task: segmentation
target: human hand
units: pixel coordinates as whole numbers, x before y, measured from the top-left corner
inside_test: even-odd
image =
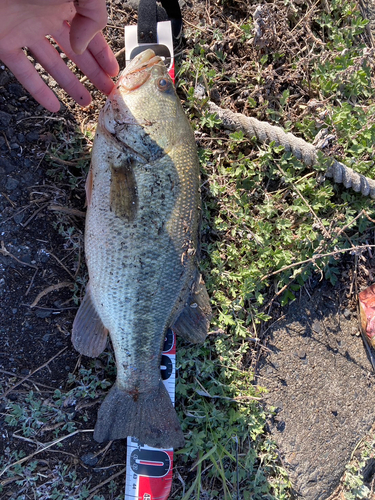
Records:
[[[114,85],[110,76],[116,76],[119,69],[116,59],[101,33],[107,22],[107,15],[105,0],[77,0],[73,2],[65,0],[0,0],[0,59],[12,72],[19,81],[41,105],[50,111],[57,112],[60,108],[60,103],[52,91],[44,82],[22,49],[26,46],[34,57],[68,94],[82,106],[87,106],[91,101],[90,93],[69,69],[58,52],[45,36],[50,35],[68,57],[72,60],[100,91],[109,95]]]

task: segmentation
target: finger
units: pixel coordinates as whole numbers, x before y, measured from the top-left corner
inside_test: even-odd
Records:
[[[113,77],[117,76],[119,69],[119,65],[115,56],[106,41],[102,33],[98,33],[89,44],[88,49],[105,73]]]
[[[20,49],[6,54],[0,52],[0,58],[5,65],[7,66],[17,79],[34,98],[38,102],[46,109],[52,112],[58,112],[60,109],[60,102],[49,87],[45,84],[33,65],[28,59],[22,50]]]
[[[86,50],[87,46],[94,36],[106,26],[107,22],[107,13],[105,1],[101,0],[80,0],[80,2],[75,2],[75,6],[77,12],[72,21],[71,24],[70,40],[72,49],[78,54],[82,54]]]
[[[88,91],[67,66],[61,58],[59,54],[46,38],[36,46],[29,47],[29,49],[38,61],[56,81],[76,102],[82,106],[87,106],[91,101],[91,97]]]
[[[87,50],[81,55],[76,54],[71,47],[69,37],[69,25],[65,23],[64,28],[60,30],[56,36],[52,34],[53,37],[63,51],[81,70],[87,77],[99,90],[108,95],[112,90],[114,86],[113,82],[107,74],[101,67],[90,52]]]

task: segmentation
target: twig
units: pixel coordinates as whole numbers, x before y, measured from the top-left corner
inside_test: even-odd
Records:
[[[91,500],[93,497],[96,491],[100,489],[103,486],[114,479],[115,478],[125,473],[126,473],[126,467],[122,469],[122,470],[115,474],[111,476],[102,482],[100,483],[89,491],[90,495],[91,496],[87,497],[87,500]]]
[[[308,202],[304,197],[301,192],[294,183],[287,179],[287,175],[279,165],[277,165],[277,167],[280,172],[283,176],[285,181],[289,183],[294,190],[296,191],[299,196],[309,209],[313,216],[317,224],[319,225],[324,236],[330,240],[331,236],[325,228],[322,222],[317,215],[314,210]]]
[[[11,152],[11,150],[8,139],[4,131],[2,133],[3,135],[8,148],[9,152]]]
[[[27,263],[23,261],[22,261],[8,251],[5,246],[4,241],[1,241],[1,246],[0,253],[4,255],[4,256],[8,256],[12,258],[18,262],[19,263],[28,267],[30,267],[34,269],[39,269],[35,265]]]
[[[25,228],[31,221],[35,216],[45,208],[48,206],[48,202],[44,204],[38,209],[29,217],[25,223],[21,223],[22,227]]]
[[[290,283],[285,284],[272,298],[264,307],[265,310],[270,308],[275,300],[292,284],[295,279],[295,277],[288,282]]]
[[[109,441],[109,443],[103,448],[97,451],[93,456],[96,457],[99,455],[102,455],[98,462],[98,465],[100,465],[105,457],[108,451],[112,445],[113,441]],[[121,465],[126,465],[124,464],[118,464]],[[77,410],[77,405],[76,408]]]
[[[23,477],[15,475],[17,476],[10,477],[5,479],[0,482],[0,485],[4,487],[13,482],[22,479],[22,478]]]
[[[65,166],[71,166],[76,167],[78,162],[84,158],[79,158],[75,161],[72,161],[64,160],[53,155],[49,154],[49,158],[56,163],[58,163]],[[87,159],[89,158],[88,156]]]
[[[20,464],[28,460],[38,454],[63,441],[79,433],[82,433],[93,432],[93,429],[85,429],[83,430],[77,430],[73,432],[54,441],[41,449],[36,451],[30,455],[19,460],[13,463],[6,466],[0,473],[0,477],[8,470],[12,467],[16,465]]]
[[[32,278],[29,286],[25,294],[26,297],[30,291],[34,281],[36,275],[38,271],[38,269],[36,269]]]
[[[224,396],[214,395],[215,396],[210,395],[197,379],[195,379],[198,384],[202,389],[201,391],[197,390],[195,391],[198,395],[208,397],[214,399],[221,399],[230,401],[235,402],[248,399],[253,400],[261,401],[262,399],[263,398],[252,396],[238,396],[233,398]]]
[[[93,469],[95,472],[98,471],[107,470],[116,467],[122,467],[126,464],[122,463],[117,463],[119,464],[114,464],[109,466],[101,467],[93,467]]]
[[[363,215],[365,215],[371,222],[375,223],[375,221],[370,218],[369,217],[366,212],[365,210],[361,210],[357,215],[356,217],[355,217],[350,221],[335,234],[336,237],[340,236],[343,232],[347,229],[359,218]]]
[[[38,441],[33,440],[29,438],[24,437],[14,433],[13,432],[12,437],[28,442],[37,446],[41,446],[43,444]]]
[[[64,117],[60,117],[45,115],[37,116],[39,115],[32,115],[34,116],[29,116],[21,119],[16,122],[18,124],[24,121],[29,120],[38,119],[42,121],[43,123],[47,123],[49,120],[62,121],[66,122],[66,120]]]
[[[67,207],[55,205],[50,205],[48,208],[49,210],[62,212],[68,214],[68,215],[72,215],[84,218],[86,215],[86,213],[82,211],[79,211],[79,210]]]
[[[308,18],[316,7],[320,2],[320,0],[317,0],[310,8],[305,14],[296,24],[293,28],[292,27],[291,33],[296,30],[297,27]]]
[[[52,253],[48,254],[51,255],[61,266],[69,275],[74,281],[75,279],[75,277],[74,276],[64,264]]]
[[[1,395],[0,394],[0,398],[4,398],[17,387],[23,383],[27,380],[33,375],[40,370],[45,367],[56,358],[66,350],[68,349],[68,347],[64,347],[64,348],[42,365],[36,369],[34,370],[28,375],[23,378],[12,387],[10,388]]]
[[[336,255],[340,253],[343,253],[370,248],[375,248],[375,245],[362,245],[360,246],[352,247],[345,249],[341,249],[331,252],[323,254],[318,254],[314,255],[310,258],[296,263],[291,264],[271,273],[267,275],[262,277],[260,281],[263,281],[284,271],[304,264],[313,263],[317,260],[327,257]]]
[[[55,391],[56,389],[55,387],[49,386],[40,382],[36,382],[30,381],[39,392],[46,392]],[[0,368],[0,373],[11,376],[12,377],[21,378],[21,375],[17,375],[16,373],[11,372],[1,369]],[[44,387],[50,390],[46,391],[41,391],[37,385],[40,386]]]
[[[43,297],[49,293],[53,291],[55,291],[65,287],[70,287],[74,284],[70,282],[60,282],[60,283],[47,287],[47,288],[38,294],[34,301],[30,306],[30,308],[34,308]]]
[[[17,205],[6,195],[8,194],[1,192],[0,194],[7,199],[7,200],[11,205],[13,208]]]
[[[20,209],[4,220],[3,219],[2,223],[5,223],[10,220],[16,216],[20,214],[29,208],[30,208],[30,204],[27,205]]]
[[[67,310],[76,310],[80,307],[79,306],[63,307],[46,307],[40,306],[36,305],[38,306],[34,306],[38,309],[50,311],[52,311],[56,313]],[[21,303],[21,307],[22,306],[29,308],[31,304]]]

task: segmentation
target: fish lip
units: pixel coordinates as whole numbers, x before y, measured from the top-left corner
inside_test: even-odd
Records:
[[[162,61],[161,57],[155,55],[155,52],[150,49],[146,49],[146,50],[137,55],[126,67],[123,72],[121,76],[122,77],[129,75],[148,69]]]
[[[155,55],[154,51],[147,49],[146,50],[137,55],[126,67],[120,77],[117,86],[122,88],[127,91],[131,91],[135,90],[144,84],[150,78],[150,69],[162,61],[161,57]]]

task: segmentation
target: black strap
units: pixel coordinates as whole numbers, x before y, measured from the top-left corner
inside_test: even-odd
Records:
[[[161,0],[161,6],[154,0],[140,0],[138,8],[138,43],[144,43],[157,44],[157,22],[161,21],[170,20],[172,25],[172,33],[175,40],[180,38],[182,30],[182,19],[181,12],[178,0]]]
[[[162,5],[163,6],[172,25],[172,33],[175,40],[177,40],[181,37],[182,31],[182,16],[178,0],[160,0]]]

